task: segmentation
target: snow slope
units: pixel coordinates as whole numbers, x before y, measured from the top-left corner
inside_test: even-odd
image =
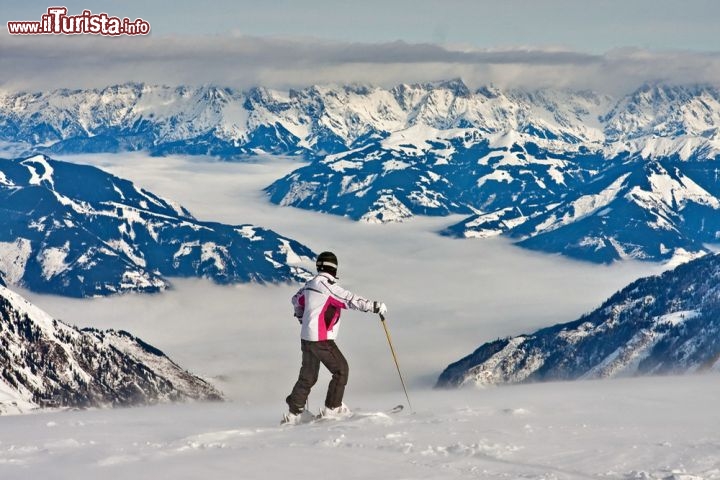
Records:
[[[509,478],[570,480],[594,478],[613,480],[717,480],[720,476],[717,454],[716,400],[720,392],[716,376],[549,384],[447,392],[413,392],[416,414],[376,415],[351,420],[280,428],[277,409],[230,404],[182,405],[122,410],[43,414],[0,418],[0,475],[6,480],[45,478],[83,480],[101,477],[108,480],[134,478],[285,480],[327,478],[329,471],[346,479],[505,479]],[[395,400],[386,395],[366,397],[357,406],[376,413]]]

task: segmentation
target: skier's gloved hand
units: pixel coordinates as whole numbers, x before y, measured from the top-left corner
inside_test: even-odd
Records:
[[[374,301],[374,306],[373,313],[376,313],[380,315],[384,315],[387,313],[387,309],[386,305],[382,302]]]
[[[302,320],[304,313],[304,308],[300,306],[295,306],[294,311],[294,317],[297,319],[300,324],[302,324]]]

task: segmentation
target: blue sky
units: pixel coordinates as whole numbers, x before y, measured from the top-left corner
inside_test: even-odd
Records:
[[[70,14],[79,14],[85,9],[121,17],[142,18],[152,24],[150,36],[110,38],[90,35],[62,36],[16,36],[0,33],[0,87],[8,89],[80,88],[132,81],[174,84],[212,83],[243,88],[260,85],[278,88],[300,87],[318,83],[368,83],[386,86],[461,77],[470,87],[482,85],[587,88],[613,93],[626,92],[647,81],[720,84],[720,0],[444,0],[293,1],[289,0],[240,1],[140,0],[69,0],[57,3],[68,7]],[[34,0],[19,2],[3,1],[3,20],[38,20],[51,4]]]
[[[71,0],[51,3],[34,1],[6,2],[2,9],[5,20],[33,20],[38,18],[48,6],[58,3],[68,7],[70,13],[79,13],[84,9],[133,18],[141,17],[151,23],[154,35],[197,35],[238,34],[256,36],[309,37],[346,42],[379,43],[401,40],[411,43],[433,43],[469,46],[483,48],[504,47],[551,46],[586,52],[599,53],[621,47],[635,47],[653,50],[673,50],[714,51],[720,49],[717,32],[720,21],[720,3],[716,0],[464,0],[367,0],[363,1],[331,0],[298,1],[286,0],[239,1],[143,0]]]

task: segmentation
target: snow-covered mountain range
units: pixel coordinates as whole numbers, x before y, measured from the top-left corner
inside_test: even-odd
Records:
[[[701,154],[707,157],[718,155],[720,119],[720,90],[708,85],[678,86],[649,83],[621,99],[594,92],[553,89],[534,90],[500,89],[488,86],[472,91],[459,79],[434,83],[404,84],[391,88],[361,85],[313,86],[298,90],[282,91],[259,87],[244,91],[216,86],[165,86],[134,83],[84,90],[57,90],[37,93],[0,91],[0,140],[33,148],[44,147],[50,152],[73,152],[146,150],[160,155],[173,152],[234,157],[261,152],[321,156],[349,151],[396,133],[395,141],[423,150],[429,147],[423,143],[439,134],[441,140],[456,137],[459,129],[483,138],[514,133],[558,151],[577,151],[582,146],[610,157],[625,152],[653,159],[677,156],[685,160]]]
[[[706,251],[705,243],[717,243],[720,233],[720,184],[713,179],[715,168],[711,162],[697,163],[635,159],[605,166],[602,173],[568,194],[565,200],[548,204],[547,201],[533,205],[520,199],[515,204],[509,203],[493,213],[476,214],[446,230],[447,234],[471,237],[481,237],[505,234],[515,239],[519,245],[537,250],[562,253],[572,257],[604,262],[630,258],[639,259],[685,261]]]
[[[251,225],[228,225],[195,219],[185,208],[94,167],[58,161],[39,155],[30,158],[0,161],[0,271],[8,284],[21,286],[35,291],[82,297],[129,291],[157,291],[168,287],[167,277],[203,276],[221,283],[246,282],[277,282],[305,279],[308,274],[300,265],[303,260],[315,256],[310,249],[275,232]]]
[[[560,380],[586,379],[657,374],[674,374],[711,370],[720,372],[720,255],[707,255],[662,274],[638,280],[611,297],[599,308],[575,321],[546,328],[531,334],[497,340],[483,345],[471,354],[446,368],[436,384],[441,387]]]
[[[685,86],[649,84],[620,99],[594,92],[550,89],[532,91],[483,87],[472,91],[460,80],[385,88],[359,85],[317,86],[284,92],[260,87],[245,91],[216,87],[176,87],[128,84],[92,90],[62,90],[40,93],[0,93],[0,141],[24,150],[73,153],[143,149],[160,156],[169,153],[210,154],[232,159],[263,153],[294,155],[311,161],[267,188],[272,202],[331,213],[369,222],[401,221],[414,215],[467,214],[468,218],[443,232],[460,237],[511,236],[523,246],[599,262],[628,258],[664,260],[707,252],[702,243],[717,241],[719,194],[716,159],[720,153],[720,90],[708,85]],[[690,235],[699,226],[700,235]]]
[[[44,407],[89,407],[124,406],[186,400],[218,400],[223,397],[213,386],[184,370],[157,349],[124,331],[85,329],[81,330],[55,319],[8,288],[0,285],[0,373],[0,413],[16,413]]]

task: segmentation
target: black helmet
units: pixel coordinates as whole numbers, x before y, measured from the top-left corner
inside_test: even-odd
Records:
[[[317,258],[316,262],[317,272],[328,272],[334,276],[337,274],[338,262],[336,255],[334,253],[325,251],[321,253]]]

